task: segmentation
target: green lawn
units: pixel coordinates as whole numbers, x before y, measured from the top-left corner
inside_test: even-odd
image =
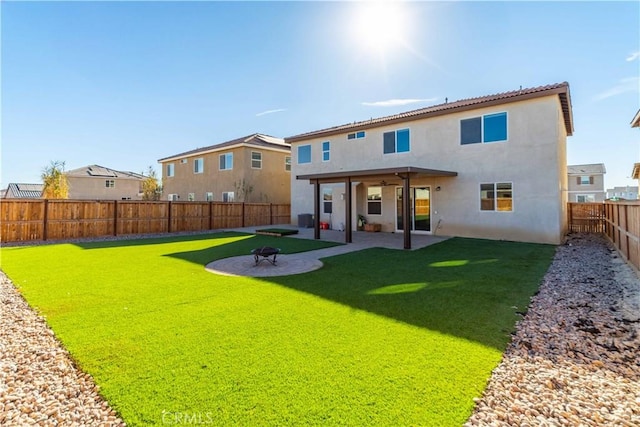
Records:
[[[374,249],[324,259],[324,268],[307,274],[264,279],[217,276],[204,270],[203,265],[218,258],[248,254],[251,248],[277,245],[285,254],[327,246],[324,242],[231,233],[207,235],[131,241],[1,248],[1,267],[31,303],[43,315],[81,367],[95,378],[103,394],[129,425],[152,425],[185,420],[216,425],[410,425],[461,426],[473,410],[473,397],[481,395],[492,370],[498,363],[519,315],[528,304],[553,256],[554,246],[455,238],[417,251]]]

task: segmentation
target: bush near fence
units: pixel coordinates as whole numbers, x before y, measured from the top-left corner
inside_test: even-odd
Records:
[[[149,201],[89,200],[27,200],[3,199],[0,203],[0,242],[16,242],[50,240],[61,240],[110,236],[155,233],[167,233],[282,224],[290,222],[290,204],[249,203]]]
[[[587,232],[604,233],[624,258],[638,270],[640,270],[640,202],[628,201],[624,202],[586,203],[569,203],[568,210],[569,232]]]

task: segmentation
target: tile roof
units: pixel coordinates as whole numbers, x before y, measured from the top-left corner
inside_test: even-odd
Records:
[[[310,138],[370,128],[376,125],[383,125],[435,116],[487,106],[502,104],[556,94],[559,96],[562,108],[565,127],[568,135],[573,135],[573,117],[568,82],[554,84],[516,90],[491,95],[454,101],[384,117],[351,123],[301,134],[285,138],[286,142],[293,142],[305,140]]]
[[[144,179],[145,177],[141,174],[130,172],[117,171],[109,168],[97,165],[91,165],[67,171],[66,174],[69,177],[92,177],[101,178],[138,179]]]
[[[42,197],[43,184],[17,183],[10,183],[7,188],[7,191],[4,196],[5,198],[10,195],[14,198],[38,199]]]
[[[594,174],[602,174],[606,173],[606,169],[604,163],[600,163],[596,164],[572,165],[567,165],[567,171],[569,175]]]
[[[228,141],[205,147],[192,150],[159,159],[158,162],[162,162],[179,158],[191,156],[197,154],[221,150],[233,146],[241,144],[265,148],[270,148],[290,150],[290,144],[286,143],[284,139],[257,133]]]

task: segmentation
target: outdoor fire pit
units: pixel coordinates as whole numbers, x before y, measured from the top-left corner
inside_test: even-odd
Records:
[[[276,265],[276,257],[280,252],[280,248],[266,247],[257,248],[252,250],[251,252],[254,256],[256,266],[261,262],[265,260],[269,262],[273,265]]]

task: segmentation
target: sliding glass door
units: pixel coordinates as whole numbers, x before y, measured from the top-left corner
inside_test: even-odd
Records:
[[[410,198],[410,212],[409,216],[410,224],[410,230],[419,233],[431,233],[430,202],[430,187],[424,186],[418,187],[411,187],[409,196]],[[396,187],[396,227],[397,231],[403,231],[403,187]]]

